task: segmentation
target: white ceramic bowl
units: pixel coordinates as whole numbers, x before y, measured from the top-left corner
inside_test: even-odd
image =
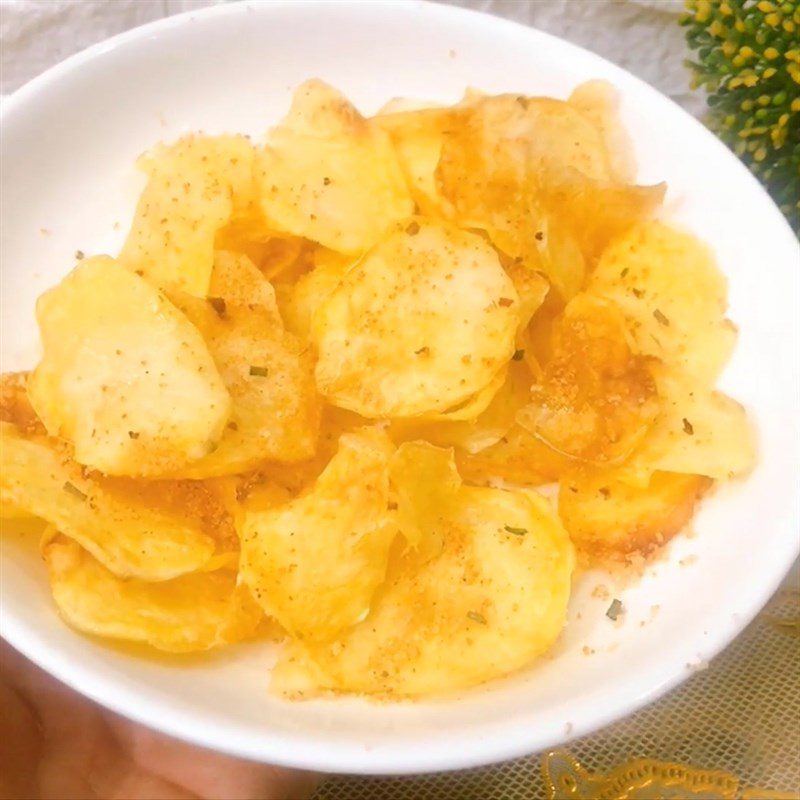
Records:
[[[76,634],[58,620],[38,558],[13,535],[3,538],[1,634],[41,666],[79,691],[122,714],[184,739],[249,758],[304,768],[363,773],[398,773],[467,767],[532,752],[593,730],[656,698],[718,652],[756,613],[777,586],[798,552],[800,329],[800,250],[789,228],[758,183],[706,129],[650,87],[595,55],[531,29],[451,7],[418,3],[340,3],[323,2],[234,4],[167,19],[111,39],[53,68],[9,98],[2,117],[2,370],[30,367],[36,355],[35,298],[72,268],[75,250],[117,252],[143,179],[134,170],[135,157],[154,142],[194,130],[261,133],[285,111],[293,86],[318,75],[340,88],[368,113],[395,94],[455,102],[468,84],[490,92],[515,91],[564,97],[581,80],[604,77],[620,88],[623,115],[635,142],[642,182],[669,181],[668,212],[710,242],[730,280],[731,316],[742,329],[738,347],[722,384],[747,407],[759,427],[760,463],[749,480],[724,487],[706,502],[693,527],[697,536],[680,538],[640,582],[621,589],[596,574],[580,578],[571,604],[569,624],[553,655],[521,674],[453,698],[402,705],[376,705],[355,698],[290,704],[267,694],[271,649],[258,643],[199,658],[149,660]],[[619,629],[603,616],[609,601],[590,597],[599,582],[623,599],[629,614]]]

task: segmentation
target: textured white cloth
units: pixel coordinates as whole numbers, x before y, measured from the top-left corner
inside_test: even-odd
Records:
[[[682,30],[677,24],[683,0],[443,0],[448,2],[506,17],[557,35],[599,53],[646,80],[696,115],[705,107],[702,97],[688,90],[689,78],[683,61],[687,54]],[[122,31],[168,15],[213,4],[223,0],[0,0],[0,92],[9,93],[51,65],[92,44]]]

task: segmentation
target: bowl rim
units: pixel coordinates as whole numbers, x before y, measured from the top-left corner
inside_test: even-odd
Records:
[[[527,755],[588,734],[645,706],[685,680],[689,674],[684,666],[663,667],[628,685],[582,695],[584,705],[595,709],[574,723],[569,732],[539,731],[521,722],[496,725],[503,735],[490,728],[455,739],[446,736],[432,748],[428,742],[425,748],[403,742],[383,748],[379,760],[359,745],[339,742],[329,734],[272,734],[266,725],[256,742],[232,731],[199,724],[189,712],[162,714],[154,698],[143,698],[111,676],[88,672],[21,623],[0,604],[0,633],[11,645],[55,678],[114,712],[173,737],[228,754],[292,768],[361,774],[405,774],[467,768]],[[794,235],[789,225],[762,185],[723,143],[680,106],[641,79],[587,49],[527,25],[471,9],[423,0],[379,0],[367,6],[402,7],[436,16],[445,22],[458,18],[485,26],[490,36],[495,30],[522,31],[533,40],[554,42],[565,52],[601,61],[613,79],[655,97],[693,125],[697,135],[709,138],[727,155],[730,170],[738,170],[768,205],[792,239]],[[248,8],[265,14],[281,14],[298,5],[292,0],[272,0],[267,4],[255,0],[241,0],[179,13],[133,28],[90,46],[47,69],[5,98],[0,109],[0,125],[28,102],[34,102],[38,93],[67,75],[101,60],[106,54],[144,38],[186,25],[199,17],[212,18],[238,14]],[[715,632],[716,636],[694,642],[709,658],[719,653],[748,625],[781,584],[800,552],[800,536],[793,550],[787,547],[780,558],[773,558],[769,574],[762,570],[762,582],[749,592],[749,604],[741,614],[730,616]],[[788,532],[800,531],[800,503],[792,518],[776,520],[775,525]],[[339,6],[366,8],[357,0],[336,0]],[[329,0],[305,0],[304,5],[330,6]]]

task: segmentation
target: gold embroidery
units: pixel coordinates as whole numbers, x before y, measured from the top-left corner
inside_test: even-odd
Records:
[[[546,754],[542,762],[542,771],[549,800],[737,800],[791,800],[792,795],[754,787],[746,788],[739,794],[739,780],[735,775],[722,771],[700,769],[671,762],[664,762],[648,759],[635,759],[619,766],[607,773],[588,773],[570,753],[557,749]]]
[[[785,616],[770,615],[766,614],[762,617],[775,628],[781,632],[798,637],[800,637],[800,616],[791,617]]]

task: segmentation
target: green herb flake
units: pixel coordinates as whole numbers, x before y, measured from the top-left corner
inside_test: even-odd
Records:
[[[524,357],[525,353],[525,349],[519,349],[514,352],[514,353],[512,357],[512,360],[517,361],[521,361]]]
[[[428,346],[424,346],[415,351],[415,355],[427,355],[430,353],[430,349]]]
[[[504,528],[505,531],[514,535],[522,536],[528,533],[528,529],[524,528],[505,525]]]
[[[134,440],[139,438],[140,434],[139,432],[133,431],[128,431],[128,435],[130,439]]]
[[[620,600],[615,598],[610,605],[606,612],[606,616],[613,621],[616,621],[623,612],[623,606]]]
[[[474,611],[470,611],[466,614],[468,618],[473,621],[480,624],[486,625],[488,624],[486,618],[481,614]]]
[[[208,296],[207,301],[211,306],[220,318],[225,317],[226,313],[226,302],[222,297],[218,297]]]
[[[268,377],[268,369],[267,367],[251,365],[249,368],[249,376]]]
[[[68,481],[64,483],[63,488],[64,491],[83,501],[87,500],[88,495],[86,494],[73,484]]]
[[[670,320],[658,309],[654,309],[653,314],[654,318],[662,325],[666,327],[670,326]]]
[[[688,435],[693,435],[694,429],[691,423],[687,418],[683,418],[682,422],[683,426],[683,431]]]

